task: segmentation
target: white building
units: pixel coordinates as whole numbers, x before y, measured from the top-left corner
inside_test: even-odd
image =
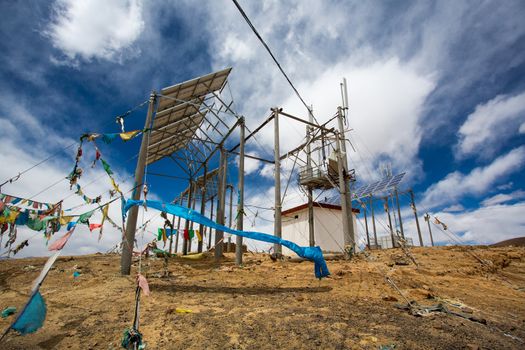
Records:
[[[315,245],[320,246],[323,252],[343,252],[344,248],[344,243],[341,206],[330,204],[314,202],[314,229]],[[309,246],[308,209],[308,204],[302,204],[302,205],[286,210],[282,212],[282,238],[293,242],[301,246]],[[354,230],[354,240],[358,243],[356,221],[356,216],[360,211],[356,208],[352,208],[352,214]],[[288,255],[295,254],[287,248],[283,246],[283,254]]]

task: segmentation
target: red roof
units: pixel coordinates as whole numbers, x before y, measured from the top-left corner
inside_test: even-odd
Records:
[[[340,205],[336,205],[325,203],[313,202],[313,206],[316,207],[328,209],[341,210],[341,206]],[[281,213],[281,215],[285,215],[300,211],[306,208],[308,208],[308,203],[306,203],[286,210]],[[357,208],[352,208],[352,212],[356,214],[360,214],[360,210]]]

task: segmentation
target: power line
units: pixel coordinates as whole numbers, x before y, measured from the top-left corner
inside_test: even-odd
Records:
[[[316,123],[318,122],[313,114],[312,110],[306,103],[290,79],[283,69],[282,67],[274,55],[271,50],[252,23],[240,5],[237,0],[232,0],[235,5],[245,20],[259,40],[268,52],[277,66],[292,88],[299,99],[306,108],[312,115]]]

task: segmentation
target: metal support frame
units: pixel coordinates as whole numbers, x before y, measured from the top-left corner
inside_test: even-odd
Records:
[[[190,179],[189,186],[188,196],[187,207],[191,209],[193,197],[193,180]],[[184,235],[183,238],[183,244],[182,251],[183,255],[187,255],[188,253],[188,245],[189,241]],[[185,219],[184,232],[189,232],[190,226],[190,221]]]
[[[122,247],[121,264],[121,275],[130,275],[131,269],[132,255],[135,239],[135,235],[139,206],[133,206],[128,213],[128,217],[127,222],[124,240]],[[132,199],[139,201],[142,193],[142,187],[147,155],[147,146],[149,141],[150,131],[143,133],[138,160],[135,172],[135,186],[132,195]],[[148,109],[144,129],[150,128],[152,121],[156,103],[156,93],[153,91],[150,95]]]
[[[206,200],[207,178],[207,166],[204,167],[203,183],[203,187],[201,187],[201,201],[200,214],[204,216],[205,214],[206,204]],[[199,240],[198,243],[198,253],[202,252],[203,244],[203,239]],[[201,235],[202,239],[204,236],[203,227],[203,223],[199,224],[199,231]]]
[[[372,194],[371,196],[370,194],[369,203],[371,209],[372,219],[373,231],[374,235],[375,247],[377,250],[378,246],[377,234],[376,225],[374,212],[373,199]]]
[[[238,181],[238,195],[237,218],[237,230],[243,231],[244,211],[244,178],[245,136],[245,121],[243,117],[239,123],[240,131],[239,168]],[[236,235],[236,253],[235,257],[236,265],[242,265],[242,257],[243,251],[242,247],[243,243],[243,237]]]
[[[370,238],[368,225],[367,216],[367,212],[366,203],[362,203],[363,212],[364,216],[365,223],[365,227],[367,242],[367,246],[369,250],[370,248]]]
[[[217,208],[217,223],[224,226],[225,216],[225,199],[226,185],[227,163],[227,153],[225,149],[221,145],[220,150],[220,159],[219,182],[219,189],[218,194],[219,200]],[[223,253],[223,244],[224,232],[221,230],[216,230],[215,241],[215,259],[218,260],[222,257]]]
[[[275,163],[274,172],[275,200],[274,207],[275,207],[274,228],[274,236],[281,238],[282,236],[282,229],[281,212],[282,208],[281,201],[280,176],[280,156],[279,127],[279,113],[282,111],[278,108],[273,108],[272,110],[274,118],[274,159]],[[282,254],[282,246],[279,244],[274,244],[274,252],[279,258]]]

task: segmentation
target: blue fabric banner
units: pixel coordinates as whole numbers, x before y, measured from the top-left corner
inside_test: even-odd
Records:
[[[175,204],[165,203],[159,201],[147,200],[146,203],[147,207],[156,209],[185,219],[194,222],[225,232],[243,237],[270,243],[280,244],[295,252],[299,256],[315,262],[315,274],[318,279],[330,275],[321,250],[319,246],[313,247],[302,247],[290,241],[279,238],[272,235],[257,232],[239,231],[219,224],[215,222],[195,211],[189,208],[180,206]],[[144,201],[140,200],[134,200],[128,199],[122,211],[127,212],[132,206],[142,205]]]
[[[41,328],[45,320],[47,311],[45,301],[38,290],[33,296],[17,319],[13,324],[11,328],[17,331],[23,335],[34,332]]]

